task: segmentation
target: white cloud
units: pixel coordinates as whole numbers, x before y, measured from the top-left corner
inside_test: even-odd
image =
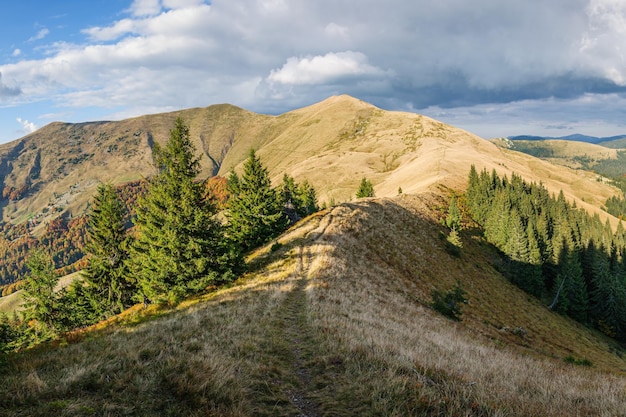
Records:
[[[136,25],[136,21],[129,19],[124,19],[117,22],[112,26],[106,27],[94,27],[82,30],[84,33],[90,36],[93,40],[100,41],[109,41],[117,39],[126,34],[135,32]]]
[[[318,84],[334,82],[343,77],[368,75],[379,76],[384,74],[384,71],[369,64],[366,56],[362,53],[358,52],[346,51],[347,52],[329,53],[322,56],[316,56],[300,58],[290,57],[287,61],[279,70],[272,70],[268,78],[269,82],[274,82],[297,85],[306,84]]]
[[[129,9],[130,13],[134,16],[138,17],[153,16],[159,14],[161,11],[161,4],[159,0],[134,0],[132,4]]]
[[[18,48],[17,48],[12,52],[12,55],[13,57],[17,57],[21,55],[22,51]]]
[[[163,0],[163,7],[169,9],[176,9],[192,7],[203,5],[204,1],[202,0]]]
[[[583,34],[580,44],[581,55],[589,66],[595,69],[607,78],[620,85],[626,85],[626,2],[622,0],[590,0],[587,10],[589,20],[587,29]]]
[[[0,72],[0,100],[5,99],[9,99],[18,96],[22,94],[22,90],[20,88],[16,87],[10,87],[3,83],[3,79],[2,81],[3,75],[1,71]]]
[[[15,120],[22,126],[22,130],[26,133],[31,133],[37,130],[38,128],[35,124],[27,120],[26,120],[19,117]]]
[[[12,87],[0,83],[0,98],[9,105],[51,99],[58,108],[54,111],[102,106],[104,114],[123,115],[224,102],[245,106],[251,110],[279,112],[304,105],[331,94],[348,93],[386,108],[438,109],[466,109],[503,103],[537,103],[544,106],[551,97],[569,102],[587,94],[626,94],[613,84],[626,84],[626,17],[624,0],[579,0],[504,2],[495,0],[385,1],[363,0],[357,7],[352,0],[135,0],[122,18],[107,25],[83,29],[88,38],[84,43],[58,43],[50,45],[43,58],[0,65],[0,71]],[[584,118],[581,105],[567,108]]]
[[[27,40],[30,42],[31,42],[43,39],[50,33],[49,29],[45,28],[40,29],[37,34]]]

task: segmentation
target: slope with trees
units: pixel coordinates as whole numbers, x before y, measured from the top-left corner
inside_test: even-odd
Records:
[[[501,178],[494,171],[490,174],[485,170],[478,174],[473,166],[470,172],[467,199],[472,216],[484,229],[485,237],[507,256],[506,271],[513,282],[526,291],[545,300],[550,307],[586,324],[591,324],[610,336],[626,342],[626,281],[623,276],[626,269],[626,236],[621,224],[614,233],[608,221],[602,224],[598,215],[591,216],[585,211],[566,201],[562,192],[557,196],[552,195],[540,184],[526,182],[516,175]]]

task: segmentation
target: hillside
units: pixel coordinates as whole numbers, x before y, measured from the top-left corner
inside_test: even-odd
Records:
[[[587,169],[600,161],[617,158],[618,149],[611,149],[601,145],[570,140],[555,139],[535,140],[523,140],[493,139],[493,143],[503,148],[514,150],[548,161],[557,165],[562,165],[574,169]]]
[[[67,213],[75,216],[83,212],[99,181],[109,181],[115,184],[151,175],[151,149],[154,143],[164,143],[176,117],[182,117],[190,126],[191,135],[202,158],[202,176],[225,175],[244,160],[250,148],[255,147],[276,182],[287,172],[300,181],[306,177],[318,190],[321,201],[347,201],[352,198],[362,176],[372,179],[378,196],[396,196],[399,187],[409,193],[425,191],[440,183],[456,189],[463,187],[470,165],[474,164],[479,168],[496,169],[503,174],[515,171],[529,180],[542,181],[553,193],[563,189],[567,197],[590,209],[600,206],[616,190],[595,182],[593,176],[558,167],[517,153],[507,152],[472,134],[417,114],[385,111],[348,96],[336,96],[311,106],[277,116],[260,115],[229,105],[218,105],[163,114],[149,115],[117,122],[99,122],[75,124],[53,123],[17,141],[0,146],[0,183],[4,191],[0,205],[3,220],[18,224],[28,220],[37,224],[45,224],[55,217]]]
[[[135,308],[105,327],[70,334],[58,344],[10,355],[0,366],[0,415],[220,415],[229,416],[348,415],[596,416],[621,416],[626,408],[626,364],[623,348],[574,322],[553,313],[509,283],[497,271],[498,253],[469,227],[462,232],[463,247],[460,259],[446,253],[440,222],[446,201],[434,193],[388,199],[370,199],[340,205],[303,220],[278,240],[282,246],[270,245],[251,254],[251,272],[230,287],[180,305],[175,311]],[[461,322],[450,321],[429,308],[431,288],[449,289],[458,279],[469,294]],[[563,360],[568,357],[590,361],[591,367],[576,366]]]
[[[614,142],[622,141],[626,139],[626,135],[618,135],[607,137],[599,137],[580,134],[573,134],[559,137],[543,136],[525,135],[511,136],[507,138],[515,141],[519,140],[526,141],[560,140],[573,141],[594,144],[598,144],[612,148],[616,146],[611,144]]]

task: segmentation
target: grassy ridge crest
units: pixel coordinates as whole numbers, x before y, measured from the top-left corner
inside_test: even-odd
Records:
[[[343,203],[303,220],[276,241],[250,255],[251,271],[230,287],[185,302],[172,311],[135,308],[103,328],[69,336],[56,347],[47,346],[8,356],[0,370],[0,415],[170,414],[183,415],[402,415],[619,416],[626,408],[626,363],[622,350],[608,339],[552,312],[508,282],[495,268],[500,255],[472,227],[462,230],[463,249],[460,258],[447,254],[442,223],[448,201],[435,193]],[[449,289],[459,279],[470,300],[459,323],[447,319],[429,308],[431,289]],[[584,358],[592,367],[575,366]]]

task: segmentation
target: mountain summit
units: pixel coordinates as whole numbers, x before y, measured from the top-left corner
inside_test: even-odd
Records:
[[[227,104],[143,116],[121,121],[104,121],[73,124],[54,122],[19,140],[0,146],[0,185],[2,190],[2,220],[18,223],[34,218],[43,223],[62,213],[81,214],[99,182],[118,184],[152,175],[152,148],[155,143],[164,143],[176,117],[182,117],[188,125],[197,151],[201,153],[202,178],[225,174],[242,163],[251,148],[256,150],[276,182],[287,172],[298,180],[305,178],[318,189],[321,201],[346,201],[353,197],[363,176],[373,181],[378,196],[395,196],[399,188],[409,193],[435,189],[439,185],[457,189],[464,186],[469,168],[473,163],[479,169],[495,169],[502,174],[516,172],[529,180],[541,181],[554,192],[563,189],[567,197],[583,205],[599,205],[615,192],[612,188],[595,182],[593,177],[516,153],[506,151],[470,133],[418,114],[386,111],[347,95],[331,97],[321,102],[277,116],[258,114]]]

